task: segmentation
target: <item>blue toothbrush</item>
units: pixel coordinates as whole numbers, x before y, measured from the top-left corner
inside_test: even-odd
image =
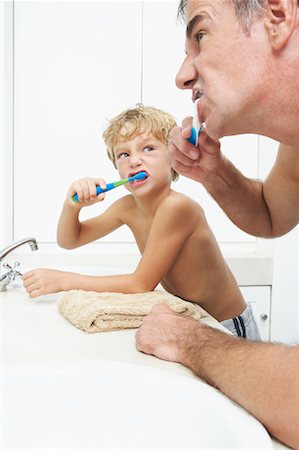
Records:
[[[119,181],[112,182],[107,184],[105,189],[103,189],[99,186],[96,187],[96,194],[98,195],[105,192],[113,189],[126,183],[147,178],[147,176],[148,176],[146,172],[140,172],[138,173],[132,177],[127,178],[119,180]],[[78,196],[76,193],[72,198],[74,202],[78,202]]]
[[[194,109],[193,126],[191,132],[191,136],[187,139],[188,141],[189,142],[195,146],[197,146],[198,140],[198,136],[199,138],[202,128],[202,126],[198,119],[197,100],[194,104]]]

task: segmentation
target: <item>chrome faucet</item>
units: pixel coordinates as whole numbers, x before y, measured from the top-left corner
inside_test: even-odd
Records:
[[[16,276],[22,277],[22,273],[18,269],[20,265],[20,262],[15,262],[13,267],[6,263],[2,266],[10,270],[6,273],[0,276],[0,291],[4,291],[7,290],[7,286],[10,282],[14,281]],[[32,251],[37,251],[38,247],[37,241],[33,238],[25,238],[4,248],[0,253],[0,271],[1,269],[1,265],[2,261],[6,256],[17,248],[27,243],[28,243]]]

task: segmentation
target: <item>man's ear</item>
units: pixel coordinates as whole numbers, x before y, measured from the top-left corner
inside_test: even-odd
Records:
[[[268,0],[268,12],[265,23],[265,27],[268,33],[269,39],[271,43],[273,50],[278,51],[282,49],[287,43],[289,39],[296,27],[297,21],[298,4],[298,0]]]

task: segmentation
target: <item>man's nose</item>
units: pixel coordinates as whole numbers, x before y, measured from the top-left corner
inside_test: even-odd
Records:
[[[194,64],[193,59],[189,58],[188,55],[187,55],[180,68],[177,74],[175,82],[176,82],[176,86],[181,89],[192,89],[192,88],[194,84],[197,79],[197,71]]]

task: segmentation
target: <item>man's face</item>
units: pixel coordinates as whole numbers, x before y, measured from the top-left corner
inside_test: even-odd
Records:
[[[223,136],[249,132],[254,127],[254,123],[258,120],[257,110],[265,92],[265,67],[267,63],[266,46],[266,37],[261,19],[256,18],[248,34],[243,30],[236,16],[234,6],[230,0],[189,0],[186,13],[186,57],[176,77],[176,85],[182,89],[192,89],[193,100],[200,96],[198,108],[200,120],[206,124],[207,132],[212,138],[217,139]]]

